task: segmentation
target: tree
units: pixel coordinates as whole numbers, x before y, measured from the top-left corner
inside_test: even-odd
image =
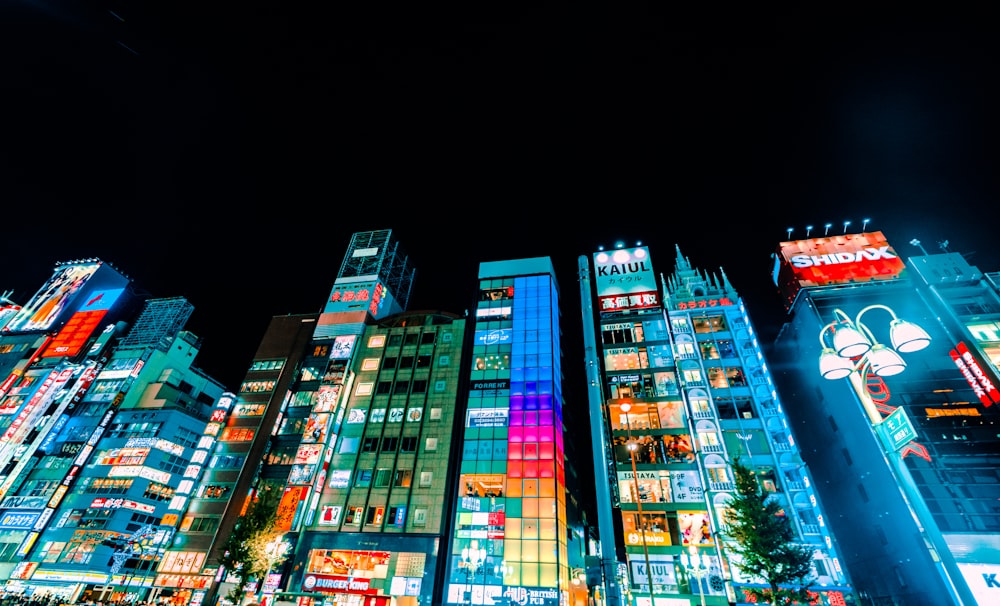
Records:
[[[265,484],[257,491],[243,516],[241,516],[225,544],[225,552],[220,562],[230,574],[238,579],[237,585],[226,595],[227,599],[236,604],[240,603],[246,586],[252,578],[262,583],[272,564],[281,563],[271,558],[268,545],[280,539],[283,531],[276,527],[277,513],[283,491],[278,487]]]
[[[736,478],[736,494],[728,503],[724,536],[736,543],[728,548],[738,556],[732,563],[744,574],[765,580],[769,588],[747,588],[747,593],[770,604],[782,605],[810,602],[812,549],[794,542],[795,536],[792,526],[778,502],[762,491],[753,470],[736,460],[732,465]]]

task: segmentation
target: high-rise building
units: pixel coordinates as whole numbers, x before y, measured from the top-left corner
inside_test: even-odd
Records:
[[[318,314],[273,317],[238,393],[236,408],[226,421],[224,430],[243,437],[226,447],[244,458],[238,474],[218,484],[232,489],[207,561],[217,567],[226,550],[225,541],[252,500],[264,490],[280,490],[278,536],[272,549],[275,573],[249,589],[265,600],[279,590],[349,601],[367,596],[382,604],[393,595],[429,598],[433,583],[423,582],[397,589],[398,578],[387,576],[390,562],[423,581],[426,570],[402,556],[400,536],[392,536],[393,529],[426,533],[428,504],[443,500],[444,477],[431,487],[414,480],[417,441],[442,437],[421,431],[443,425],[441,408],[429,406],[455,392],[446,374],[455,373],[463,340],[463,322],[445,314],[422,314],[379,323],[406,311],[415,271],[391,230],[354,233],[330,294]],[[442,449],[421,450],[421,464],[439,463]],[[207,599],[212,602],[227,595],[234,585],[224,580]],[[446,388],[429,387],[432,358],[436,365],[439,355],[446,364],[432,368]],[[372,532],[382,533],[384,524],[386,532],[382,549],[371,548]],[[392,409],[373,410],[393,395]],[[427,419],[396,416],[415,415],[426,410]],[[423,544],[431,554],[434,541],[429,539]],[[397,329],[389,346],[390,327]],[[386,352],[389,359],[384,366],[380,355]],[[452,333],[435,340],[436,332]],[[368,379],[377,377],[378,389]]]
[[[560,290],[550,258],[544,257],[480,263],[477,301],[473,314],[472,341],[467,370],[469,389],[459,428],[464,433],[458,473],[458,493],[452,513],[454,521],[447,543],[447,579],[442,604],[537,604],[547,606],[587,603],[586,583],[580,583],[589,538],[570,528],[567,493],[560,334]],[[569,536],[577,537],[571,551]]]
[[[0,365],[9,375],[2,388],[0,407],[2,478],[0,573],[7,591],[59,596],[63,599],[143,600],[154,596],[154,567],[161,566],[197,478],[197,441],[203,436],[211,408],[225,399],[223,386],[192,365],[201,344],[197,337],[182,329],[193,308],[184,298],[143,300],[123,274],[96,259],[57,264],[54,275],[30,302],[8,319],[0,335]]]
[[[595,463],[604,576],[610,592],[620,586],[618,597],[610,593],[608,603],[648,606],[688,604],[695,599],[708,606],[748,602],[744,588],[767,586],[764,580],[742,574],[723,534],[727,504],[736,490],[731,464],[736,459],[754,470],[761,489],[782,505],[799,544],[812,548],[816,603],[842,605],[852,591],[839,564],[835,541],[825,523],[821,505],[784,412],[786,407],[774,384],[748,312],[725,274],[710,276],[693,267],[677,248],[674,272],[658,281],[647,247],[637,246],[598,252],[579,259],[592,423],[600,424],[595,433]],[[618,557],[624,559],[623,571],[616,566]]]
[[[904,260],[880,231],[780,243],[776,254],[774,279],[784,297],[790,317],[776,340],[773,357],[777,379],[805,459],[813,473],[815,487],[831,515],[826,520],[840,543],[844,563],[865,604],[985,606],[1000,603],[1000,394],[997,389],[1000,342],[1000,302],[996,274],[984,274],[957,253],[925,254]]]

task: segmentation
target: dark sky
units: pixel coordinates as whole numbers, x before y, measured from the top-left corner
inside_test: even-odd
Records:
[[[469,306],[479,261],[551,255],[566,303],[564,334],[580,332],[577,257],[621,240],[648,243],[658,272],[671,271],[675,245],[704,271],[723,269],[751,307],[763,337],[776,333],[780,302],[769,281],[770,255],[792,226],[794,238],[820,234],[828,221],[839,234],[845,221],[883,231],[903,256],[919,252],[907,242],[918,237],[930,253],[943,241],[986,271],[1000,270],[992,229],[998,197],[997,38],[980,20],[938,17],[921,23],[834,27],[816,17],[796,23],[791,16],[751,27],[685,20],[639,8],[590,9],[539,4],[527,10],[480,9],[336,14],[327,3],[209,3],[124,0],[115,2],[19,1],[0,7],[0,108],[0,195],[4,210],[0,287],[23,304],[42,284],[56,262],[96,256],[115,265],[157,297],[185,296],[196,306],[188,328],[205,339],[198,366],[235,389],[272,315],[318,311],[327,296],[353,231],[393,229],[418,271],[410,308],[460,312]],[[581,351],[566,351],[566,365],[581,364]]]

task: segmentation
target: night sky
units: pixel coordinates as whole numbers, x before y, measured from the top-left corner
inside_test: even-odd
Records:
[[[0,131],[0,195],[4,212],[0,289],[23,305],[60,262],[95,256],[116,266],[156,297],[186,296],[196,308],[187,328],[205,340],[196,365],[235,390],[272,315],[317,312],[325,301],[353,232],[392,228],[417,270],[411,308],[461,312],[473,305],[478,262],[551,255],[563,290],[568,393],[581,400],[577,258],[620,240],[648,244],[658,272],[672,271],[675,244],[696,267],[716,273],[721,266],[749,306],[763,339],[776,334],[782,309],[770,279],[771,255],[780,241],[832,223],[831,234],[856,229],[882,230],[901,255],[917,254],[914,237],[931,253],[944,241],[986,272],[1000,270],[992,229],[998,198],[997,36],[983,28],[944,17],[906,26],[831,27],[818,19],[773,21],[766,27],[704,25],[637,8],[585,9],[540,4],[527,10],[334,13],[327,3],[248,2],[224,9],[214,3],[123,0],[118,2],[12,2],[0,9],[0,94],[4,117]]]

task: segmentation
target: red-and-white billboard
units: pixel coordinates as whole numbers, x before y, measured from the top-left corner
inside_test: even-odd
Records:
[[[790,306],[799,290],[804,288],[834,286],[833,285],[898,279],[904,275],[905,264],[880,231],[782,242],[774,256],[775,264],[773,279],[785,299],[786,306]]]
[[[594,253],[593,257],[598,310],[600,313],[659,307],[660,301],[656,279],[650,260],[648,247],[634,247]]]

